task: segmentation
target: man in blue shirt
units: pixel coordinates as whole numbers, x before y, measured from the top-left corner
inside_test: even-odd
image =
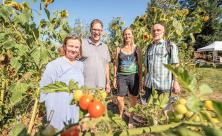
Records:
[[[165,93],[169,93],[172,91],[171,90],[176,93],[180,92],[180,87],[177,81],[173,77],[172,73],[163,65],[166,64],[174,64],[178,66],[179,62],[178,49],[176,45],[172,43],[169,44],[168,41],[164,40],[165,29],[163,25],[161,24],[154,24],[152,28],[153,43],[148,47],[145,56],[145,74],[146,76],[144,84],[146,93],[145,98],[146,102],[150,96],[153,87],[158,93],[158,94]],[[169,45],[170,52],[167,49]]]

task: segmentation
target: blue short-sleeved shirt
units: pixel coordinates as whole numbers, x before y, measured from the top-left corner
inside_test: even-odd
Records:
[[[70,105],[73,95],[69,93],[65,92],[57,92],[55,93],[41,93],[40,98],[40,102],[45,102],[46,109],[47,115],[47,120],[51,122],[49,123],[54,127],[59,130],[63,129],[64,125],[64,121],[66,124],[70,123],[77,123],[79,120],[79,107],[75,105]],[[76,61],[72,64],[69,63],[65,58],[66,57],[61,57],[52,61],[47,64],[46,69],[43,74],[40,82],[40,86],[41,88],[47,85],[56,81],[61,81],[67,84],[68,85],[70,80],[73,80],[77,82],[81,87],[84,83],[83,70],[83,63],[80,61]]]
[[[148,70],[145,81],[145,86],[149,88],[153,87],[157,90],[165,91],[168,92],[171,90],[172,86],[172,73],[162,64],[175,64],[179,63],[178,51],[178,47],[174,44],[172,44],[171,49],[171,53],[169,54],[167,50],[166,46],[170,46],[165,44],[167,44],[167,41],[163,40],[162,39],[159,43],[150,45],[152,47],[149,47],[148,51],[146,51],[144,64],[148,69]],[[168,55],[172,54],[171,55],[171,56]]]

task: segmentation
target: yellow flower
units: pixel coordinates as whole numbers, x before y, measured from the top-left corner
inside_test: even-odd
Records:
[[[15,9],[20,11],[23,10],[24,6],[23,8],[23,5],[21,5],[17,2],[7,2],[9,3],[5,3],[5,5],[11,7],[15,8]]]
[[[156,7],[151,7],[151,11],[156,12],[157,8],[156,10]]]
[[[207,22],[209,20],[209,16],[204,16],[203,19],[204,22]]]
[[[47,9],[47,7],[48,5],[54,2],[54,0],[45,0],[45,3],[44,4]]]
[[[183,13],[186,17],[189,13],[189,10],[187,9],[183,9]]]

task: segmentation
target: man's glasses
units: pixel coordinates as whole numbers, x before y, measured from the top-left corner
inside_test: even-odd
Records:
[[[92,29],[93,32],[102,32],[102,29]]]

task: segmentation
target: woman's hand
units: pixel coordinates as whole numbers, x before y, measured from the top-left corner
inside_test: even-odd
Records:
[[[117,88],[117,78],[115,76],[113,82],[113,86],[116,90]]]
[[[105,87],[107,93],[110,93],[111,90],[110,83],[107,83],[106,85],[106,89]]]

